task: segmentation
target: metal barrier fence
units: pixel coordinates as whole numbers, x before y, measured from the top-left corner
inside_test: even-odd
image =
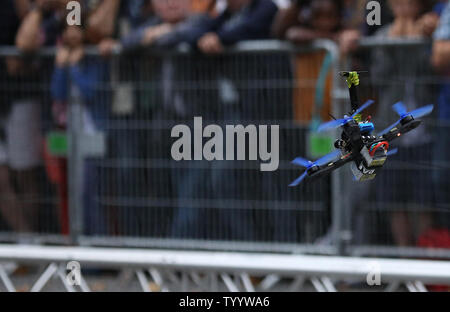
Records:
[[[314,135],[314,125],[328,117],[328,113],[339,114],[347,110],[347,93],[337,77],[338,55],[336,46],[328,41],[319,41],[310,46],[301,48],[277,41],[244,42],[217,57],[206,57],[184,49],[170,52],[152,51],[141,54],[121,53],[109,59],[102,59],[89,49],[81,67],[81,81],[88,81],[87,85],[72,77],[67,130],[55,124],[52,114],[64,118],[64,105],[56,105],[52,93],[53,51],[43,51],[40,55],[26,61],[34,71],[17,74],[14,79],[3,70],[1,100],[7,103],[30,98],[41,103],[40,131],[25,129],[29,133],[43,133],[46,138],[45,163],[31,164],[35,175],[23,177],[23,185],[38,185],[40,191],[20,190],[20,184],[9,177],[2,185],[1,239],[5,241],[37,239],[43,242],[68,242],[87,245],[285,252],[392,255],[407,250],[411,256],[449,257],[448,250],[398,249],[399,239],[389,228],[391,212],[405,211],[410,215],[419,215],[424,207],[429,207],[428,214],[440,212],[448,217],[448,203],[430,200],[430,193],[435,193],[436,178],[430,173],[448,173],[448,158],[441,160],[438,167],[431,159],[431,145],[400,148],[398,160],[394,158],[375,182],[362,185],[353,184],[345,168],[328,178],[290,190],[287,185],[301,173],[289,163],[299,154],[313,158],[328,148],[334,137]],[[260,161],[174,161],[170,152],[176,139],[171,137],[173,126],[187,125],[195,137],[194,117],[202,117],[202,126],[219,125],[224,132],[227,125],[279,125],[280,168],[274,172],[260,172]],[[402,58],[410,63],[403,67],[397,60],[387,73],[375,62],[370,80],[364,78],[361,97],[372,97],[380,102],[381,114],[375,116],[385,123],[389,104],[401,99],[383,89],[404,84],[412,72],[399,70],[403,68],[421,73],[415,85],[442,83],[414,66],[417,62],[412,58]],[[373,48],[373,43],[364,43],[357,59],[361,69],[366,69],[379,51],[364,52],[364,46]],[[27,218],[38,222],[30,228],[21,225],[20,214],[14,213],[12,222],[7,216],[10,211],[24,211]],[[430,133],[435,135],[435,129],[446,129],[435,123],[427,122]],[[20,193],[27,194],[20,204],[8,204]],[[418,210],[408,205],[408,194],[414,194]],[[3,58],[16,55],[14,50],[2,49]],[[9,164],[8,171],[19,177],[22,172]],[[14,104],[4,119],[10,119],[19,105]],[[413,86],[423,99],[428,100],[426,93]],[[440,194],[444,194],[449,185],[442,182]],[[405,184],[409,178],[417,176],[417,183]],[[41,218],[31,217],[32,210],[37,210]],[[24,154],[25,149],[18,146],[18,155]],[[7,144],[15,140],[5,135]],[[32,232],[40,235],[16,235]]]
[[[302,87],[315,84],[315,72],[299,81],[293,79],[291,46],[275,42],[245,44],[218,57],[205,57],[196,53],[151,54],[128,56],[123,54],[110,60],[113,91],[111,97],[113,113],[103,124],[108,140],[108,149],[103,158],[89,160],[99,182],[89,182],[100,187],[93,196],[97,204],[88,209],[84,208],[84,220],[89,213],[90,223],[84,222],[80,240],[87,244],[207,249],[287,251],[303,248],[330,253],[331,246],[313,247],[315,240],[326,233],[331,218],[330,201],[330,180],[325,180],[299,191],[286,187],[297,173],[289,163],[295,156],[304,153],[302,143],[306,135],[305,126],[294,122],[293,93],[297,83]],[[194,137],[198,130],[193,123],[195,117],[201,117],[203,126],[218,125],[225,134],[228,125],[280,126],[279,138],[280,154],[279,170],[274,172],[260,172],[260,161],[210,161],[202,160],[177,162],[172,159],[171,150],[176,139],[170,136],[175,125],[188,125]],[[100,220],[91,219],[96,208],[104,218]],[[247,143],[245,158],[249,159],[251,145]],[[228,153],[224,134],[223,151]],[[324,50],[320,45],[309,51]],[[273,134],[269,132],[266,139],[270,139]]]

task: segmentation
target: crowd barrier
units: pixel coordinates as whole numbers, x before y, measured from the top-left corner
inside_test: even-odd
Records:
[[[353,182],[346,167],[324,179],[293,189],[287,185],[303,172],[289,162],[299,155],[313,159],[330,150],[337,133],[318,135],[314,131],[319,123],[349,111],[347,89],[336,73],[349,68],[370,69],[370,76],[361,78],[360,98],[374,98],[378,104],[371,112],[382,127],[396,115],[388,106],[399,100],[415,100],[424,105],[434,102],[431,96],[442,82],[412,56],[413,50],[425,49],[425,43],[379,45],[363,41],[360,51],[345,62],[340,61],[337,47],[331,41],[318,41],[303,48],[276,41],[242,42],[219,56],[206,57],[185,47],[172,51],[118,52],[110,58],[101,58],[94,49],[88,48],[80,71],[83,84],[73,75],[66,102],[56,101],[52,84],[54,49],[46,49],[37,55],[24,58],[11,48],[0,49],[2,60],[21,59],[18,66],[26,66],[14,75],[2,71],[0,99],[3,107],[14,103],[2,116],[4,132],[2,139],[8,156],[2,169],[1,186],[0,239],[5,242],[50,243],[102,246],[326,254],[389,255],[448,258],[450,254],[443,246],[432,246],[432,238],[420,237],[417,229],[438,220],[442,233],[450,227],[444,222],[449,214],[448,202],[436,199],[449,189],[442,179],[448,171],[448,157],[438,160],[434,158],[441,144],[434,143],[449,125],[437,122],[437,114],[426,120],[426,125],[420,133],[424,145],[411,135],[412,144],[402,142],[398,155],[392,158],[376,181],[360,185]],[[225,132],[228,125],[263,126],[279,125],[279,169],[271,172],[261,171],[261,160],[217,161],[198,160],[192,161],[175,161],[172,154],[174,126],[185,125],[192,131],[192,155],[207,142],[207,137],[199,146],[195,138],[200,126],[194,123],[194,117],[201,117],[202,130],[209,125],[219,126]],[[403,219],[414,221],[412,232],[402,235],[395,232]],[[392,49],[401,56],[391,64],[384,64],[390,55]],[[244,158],[250,159],[252,145],[247,143]],[[56,123],[54,116],[67,119],[67,123]],[[13,163],[25,155],[24,164]],[[399,247],[401,238],[410,243]],[[423,243],[420,247],[415,243],[421,238]]]

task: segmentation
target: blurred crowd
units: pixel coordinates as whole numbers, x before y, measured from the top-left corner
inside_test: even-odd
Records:
[[[3,0],[0,15],[0,46],[16,46],[24,55],[3,57],[0,61],[0,191],[2,198],[0,213],[4,224],[16,232],[31,232],[39,226],[37,197],[43,192],[38,168],[42,163],[43,154],[46,159],[53,157],[42,151],[42,107],[36,97],[52,103],[50,109],[52,127],[65,130],[68,120],[68,104],[74,95],[85,105],[87,118],[83,125],[86,131],[106,131],[111,101],[102,83],[112,78],[108,61],[116,52],[131,53],[150,47],[164,51],[184,44],[200,54],[220,56],[226,48],[242,41],[272,39],[286,40],[299,45],[307,45],[316,39],[328,39],[337,42],[342,59],[349,54],[357,54],[360,40],[366,36],[382,40],[409,38],[422,38],[434,40],[432,51],[411,51],[410,55],[395,55],[379,49],[373,55],[370,69],[372,77],[392,77],[396,62],[409,57],[422,67],[409,66],[403,74],[416,78],[423,74],[423,63],[430,64],[430,72],[443,78],[436,97],[437,118],[445,123],[450,119],[450,86],[448,79],[450,72],[450,4],[446,1],[420,0],[381,0],[381,25],[367,25],[366,0],[109,0],[81,0],[81,25],[68,26],[67,21],[67,0]],[[124,170],[115,174],[124,187],[117,190],[98,190],[101,177],[96,169],[96,160],[87,160],[84,165],[83,200],[87,231],[95,234],[108,232],[96,198],[98,192],[115,192],[123,198],[132,197],[136,179],[131,177],[135,172]],[[196,95],[174,91],[169,81],[181,76],[192,81],[200,69],[188,64],[177,66],[176,62],[161,68],[162,83],[172,102],[168,105],[172,115],[191,116],[205,105],[193,108],[181,102]],[[267,109],[264,119],[275,120],[291,118],[304,123],[314,118],[314,92],[300,87],[284,98],[292,102],[293,112],[281,113],[273,107]],[[47,169],[50,179],[56,185],[61,208],[58,212],[62,233],[68,233],[67,214],[67,164],[55,159],[57,170]],[[173,226],[166,231],[177,237],[203,237],[197,233],[190,233],[188,229],[197,228],[201,217],[195,209],[183,208],[186,203],[179,203],[179,211],[172,216]],[[215,173],[224,175],[206,177],[196,172],[187,172],[177,187],[178,199],[193,193],[207,177],[214,184],[216,180],[234,181],[232,177],[227,178],[227,168],[216,168]],[[228,215],[218,216],[224,222],[228,222],[229,230],[240,239],[252,239],[251,218],[243,211],[233,215],[234,221]],[[327,57],[325,53],[296,58],[290,75],[301,77],[311,70],[319,72]],[[395,244],[411,245],[408,216],[400,212],[394,212],[391,220]],[[142,143],[133,144],[133,138],[116,135],[112,147],[117,157],[132,158]],[[397,91],[391,90],[391,86],[382,86],[378,118],[389,125],[388,106],[399,100]],[[427,91],[406,84],[403,96],[410,110],[428,103]],[[441,147],[436,151],[424,132],[419,139],[412,140],[430,153],[420,160],[430,161],[440,155],[442,162],[448,161],[448,146]],[[36,61],[31,55],[46,47],[57,47],[56,56],[51,65]],[[271,66],[293,66],[273,58],[264,58],[264,65],[257,64],[270,80]],[[449,191],[444,169],[440,175],[426,178],[437,182],[444,195]],[[329,119],[331,100],[328,95],[319,114],[322,120]],[[243,120],[252,119],[244,112],[230,111],[226,119]],[[96,46],[102,58],[91,57],[86,51],[85,46]],[[228,190],[221,187],[217,197],[226,197],[242,190]],[[49,95],[43,95],[39,87],[46,78],[50,86]],[[273,222],[293,222],[289,215],[273,216]],[[390,183],[410,183],[414,176],[410,173],[402,180],[389,179]],[[227,75],[225,69],[219,79],[226,88],[232,74]],[[420,220],[420,228],[427,229],[430,222],[425,215]],[[260,99],[250,91],[241,95],[242,99]],[[443,130],[438,136],[448,142],[448,128]],[[233,92],[227,92],[224,101],[233,101]],[[295,240],[295,237],[279,236],[279,240]],[[162,118],[162,113],[154,113],[152,119]],[[118,218],[128,218],[123,213],[118,211]],[[259,78],[249,73],[247,79]],[[385,201],[393,201],[388,193]],[[404,141],[405,149],[411,145]],[[268,180],[279,184],[281,180]],[[447,201],[448,195],[439,201]],[[272,105],[263,101],[261,105]],[[235,187],[240,188],[237,179]]]

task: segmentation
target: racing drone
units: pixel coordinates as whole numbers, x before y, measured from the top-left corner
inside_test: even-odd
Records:
[[[359,74],[362,72],[341,72],[340,75],[346,78],[349,89],[352,110],[350,114],[342,119],[334,120],[323,124],[319,127],[318,132],[323,132],[341,127],[343,131],[340,139],[335,142],[336,151],[321,158],[314,162],[298,157],[291,163],[306,168],[305,172],[289,186],[293,187],[298,186],[301,182],[324,176],[352,161],[351,168],[355,181],[366,181],[374,179],[385,163],[388,157],[397,153],[399,149],[390,149],[392,141],[420,126],[421,122],[419,118],[423,117],[431,113],[434,109],[434,105],[429,105],[410,112],[408,112],[402,101],[392,106],[400,117],[398,121],[377,135],[373,134],[375,128],[370,116],[364,121],[362,121],[361,113],[375,102],[371,100],[360,107],[357,92],[357,87],[359,84]]]

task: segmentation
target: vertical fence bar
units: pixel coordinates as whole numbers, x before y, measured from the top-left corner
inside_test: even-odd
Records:
[[[77,243],[83,231],[83,211],[82,190],[83,176],[84,172],[83,167],[83,157],[80,145],[81,132],[83,131],[83,123],[82,108],[79,96],[73,95],[71,99],[68,128],[68,141],[69,145],[68,156],[68,168],[69,204],[70,236],[72,243]]]
[[[343,194],[343,187],[342,182],[343,176],[342,169],[340,169],[331,173],[331,214],[332,218],[331,225],[331,230],[330,234],[332,238],[331,244],[336,250],[336,254],[343,255],[345,252],[344,240],[345,222],[345,214],[344,216],[345,205],[342,199]],[[339,51],[337,46],[334,42],[328,41],[317,41],[322,47],[332,55],[332,68],[333,86],[331,91],[332,103],[332,113],[336,116],[341,116],[343,113],[342,105],[340,105],[343,93],[340,87],[342,84],[338,75],[340,63],[339,60]],[[335,139],[338,135],[338,131],[334,131]]]

